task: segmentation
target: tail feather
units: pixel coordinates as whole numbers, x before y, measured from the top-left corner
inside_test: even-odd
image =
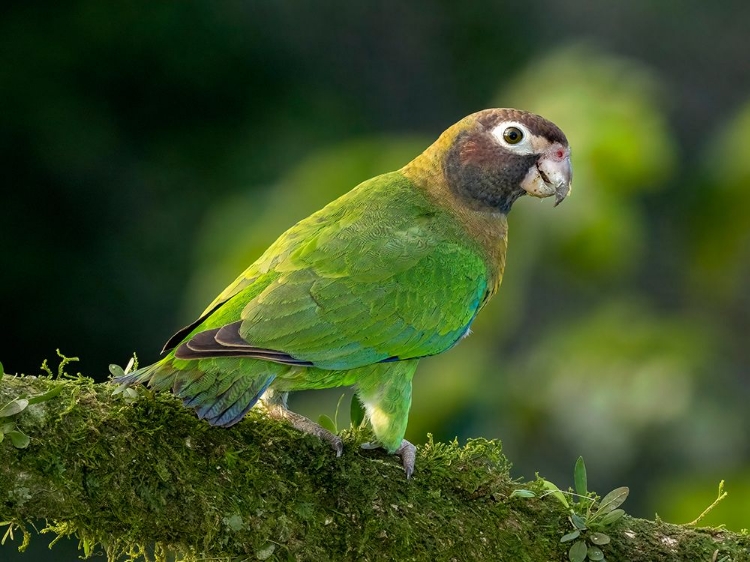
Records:
[[[267,373],[265,377],[252,378],[240,376],[236,377],[231,387],[221,394],[213,396],[213,398],[193,406],[198,416],[212,424],[223,427],[228,427],[237,423],[257,401],[275,378],[275,374]]]
[[[229,427],[239,422],[252,407],[267,388],[272,381],[271,378],[261,390],[253,395],[254,389],[247,389],[244,394],[236,401],[234,405],[229,408],[213,421],[214,425],[222,427]]]
[[[212,374],[206,374],[205,372],[195,369],[193,370],[180,372],[175,378],[171,386],[173,393],[185,401],[193,400],[204,395],[208,397],[212,396],[216,396],[222,392],[217,386],[217,377]]]
[[[138,384],[146,384],[150,387],[156,390],[162,390],[169,389],[172,385],[175,375],[180,372],[170,364],[167,358],[158,362],[121,376],[115,377],[111,380],[116,384],[130,386],[134,386]]]
[[[183,371],[178,374],[170,386],[173,393],[180,398],[193,397],[198,395],[204,392],[210,388],[213,382],[210,377],[206,377],[201,371],[195,370]]]
[[[239,422],[258,400],[277,376],[275,367],[258,370],[244,368],[244,362],[219,363],[200,361],[179,361],[180,368],[175,367],[172,356],[166,358],[152,365],[113,379],[115,383],[130,386],[138,384],[145,384],[156,390],[170,390],[183,401],[184,405],[194,409],[198,417],[215,426],[229,427]],[[256,362],[265,366],[276,365],[263,362]]]
[[[213,373],[207,376],[202,372],[194,371],[189,374],[178,376],[173,386],[173,391],[175,395],[183,399],[183,403],[188,407],[195,408],[200,415],[203,410],[197,410],[201,406],[213,404],[220,397],[228,391],[240,375],[233,368],[232,370],[214,375]],[[252,375],[246,375],[246,379],[254,379]]]

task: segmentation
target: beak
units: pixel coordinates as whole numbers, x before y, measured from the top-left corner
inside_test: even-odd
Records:
[[[542,198],[554,195],[555,199],[554,207],[558,205],[567,197],[571,190],[572,170],[570,159],[570,148],[559,143],[554,143],[541,155],[535,166],[531,169],[521,185],[530,195]]]
[[[540,175],[547,185],[554,188],[555,200],[554,206],[558,205],[567,197],[571,190],[572,174],[572,168],[570,160],[570,151],[569,147],[564,147],[559,143],[554,143],[544,154],[540,159],[537,165]]]

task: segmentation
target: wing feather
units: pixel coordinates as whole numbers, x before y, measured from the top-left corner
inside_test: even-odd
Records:
[[[439,210],[397,172],[371,180],[292,228],[212,304],[204,321],[196,326],[174,353],[179,360],[212,357],[251,357],[284,364],[314,366],[327,369],[349,369],[381,361],[416,358],[441,352],[455,344],[463,335],[479,309],[487,286],[487,269],[477,245],[471,243],[447,210]]]

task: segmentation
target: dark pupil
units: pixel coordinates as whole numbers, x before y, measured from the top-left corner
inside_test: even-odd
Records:
[[[508,140],[513,141],[514,141],[518,140],[519,134],[517,130],[512,129],[507,133]]]

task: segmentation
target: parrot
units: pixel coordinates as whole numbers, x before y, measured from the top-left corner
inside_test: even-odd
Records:
[[[114,382],[126,387],[143,383],[158,391],[170,391],[210,425],[226,428],[236,425],[257,402],[272,418],[288,421],[295,428],[327,442],[340,457],[344,447],[340,437],[287,407],[289,391],[353,386],[375,438],[362,448],[380,448],[399,457],[408,480],[415,470],[416,446],[404,439],[412,397],[412,379],[420,359],[446,352],[468,334],[475,317],[499,288],[505,268],[509,211],[519,196],[554,197],[556,207],[571,192],[572,172],[568,140],[559,127],[539,115],[518,109],[494,108],[472,113],[448,128],[426,150],[400,169],[367,180],[287,230],[192,322],[169,339],[161,352],[167,355],[153,364],[114,378]]]

